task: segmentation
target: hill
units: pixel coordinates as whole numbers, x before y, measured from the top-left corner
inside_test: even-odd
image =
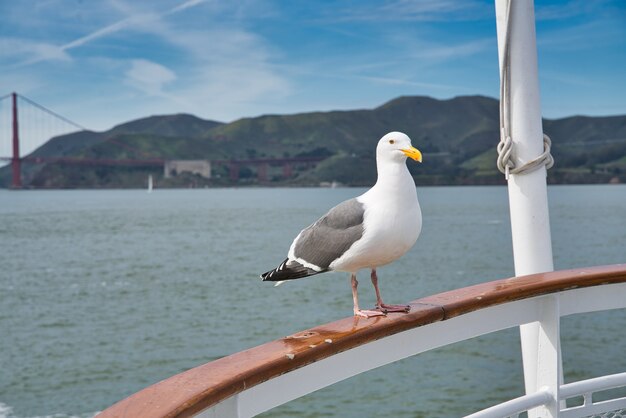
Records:
[[[498,101],[484,96],[466,96],[445,100],[414,96],[397,98],[374,109],[306,113],[290,115],[269,115],[242,119],[227,124],[203,120],[190,115],[153,116],[119,125],[104,133],[80,132],[54,138],[34,152],[32,156],[56,156],[107,159],[176,159],[239,160],[313,157],[326,158],[318,164],[296,164],[291,178],[284,179],[279,166],[264,168],[270,171],[263,182],[268,185],[318,185],[322,182],[336,181],[349,185],[371,185],[375,178],[374,149],[379,137],[392,130],[406,132],[424,155],[424,164],[409,166],[418,184],[502,184],[503,177],[495,167],[495,148],[499,138]],[[548,174],[551,183],[603,183],[611,181],[626,182],[626,116],[600,117],[575,116],[556,120],[544,120],[544,131],[551,136],[556,165]],[[232,169],[226,164],[214,164],[212,180],[204,179],[196,175],[180,175],[172,179],[163,179],[162,167],[97,167],[48,164],[31,169],[25,177],[31,187],[144,187],[148,172],[154,176],[158,185],[175,187],[213,185],[257,184],[258,165],[239,165],[236,182],[232,181]],[[0,181],[8,182],[7,173],[0,173]]]
[[[127,137],[147,137],[151,143],[158,138],[176,140],[180,137],[192,138],[202,136],[209,130],[223,123],[206,120],[187,114],[173,114],[175,115],[152,116],[120,124],[105,132],[80,131],[52,138],[30,154],[27,157],[52,157],[61,158],[65,157],[124,158],[146,158],[141,151],[123,147]],[[121,168],[117,170],[106,167],[91,168],[84,166],[79,167],[56,164],[35,164],[23,163],[22,168],[23,183],[25,187],[48,187],[53,188],[98,187],[103,185],[97,173],[120,171],[120,177],[125,177],[124,171],[131,173],[136,170]],[[11,180],[10,166],[0,168],[0,187],[9,187]],[[108,145],[126,150],[126,154],[119,156],[119,150],[112,153],[107,152]],[[129,184],[114,182],[107,187],[133,187]],[[151,149],[159,145],[155,142],[146,147]],[[76,182],[75,176],[81,177],[80,181]]]

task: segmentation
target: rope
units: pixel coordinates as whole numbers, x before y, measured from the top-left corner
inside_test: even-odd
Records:
[[[505,33],[502,57],[500,92],[500,141],[497,147],[498,156],[497,161],[497,166],[500,172],[504,173],[507,180],[509,179],[509,174],[524,174],[534,171],[544,165],[549,169],[554,165],[554,159],[550,153],[551,147],[551,140],[544,132],[543,137],[544,150],[541,155],[527,162],[520,167],[516,167],[512,159],[513,149],[513,143],[510,132],[511,121],[510,98],[510,57],[511,15],[512,13],[511,0],[507,0]]]
[[[510,174],[522,174],[534,171],[544,165],[549,169],[554,165],[554,159],[550,153],[551,147],[551,140],[548,135],[544,133],[543,136],[544,151],[541,155],[519,167],[515,167],[514,162],[510,159],[513,149],[513,143],[511,137],[507,136],[498,144],[497,149],[498,153],[497,164],[498,170],[505,174],[507,181]]]

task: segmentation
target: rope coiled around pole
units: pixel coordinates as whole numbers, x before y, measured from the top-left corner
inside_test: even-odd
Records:
[[[547,134],[543,134],[543,145],[544,150],[542,154],[517,168],[512,158],[513,150],[513,143],[510,132],[511,121],[510,108],[510,55],[511,17],[512,1],[507,1],[506,18],[506,25],[505,38],[503,47],[500,83],[500,141],[497,147],[498,156],[497,161],[497,166],[500,172],[504,173],[507,180],[509,179],[509,174],[523,174],[531,172],[545,165],[546,169],[551,168],[554,164],[554,159],[551,154],[551,140]]]
[[[500,172],[504,173],[508,181],[509,174],[522,174],[533,171],[544,165],[549,169],[554,165],[554,159],[551,154],[551,140],[548,135],[544,133],[543,136],[543,141],[544,149],[543,153],[534,159],[527,162],[520,167],[516,167],[511,158],[511,156],[513,149],[513,143],[510,136],[503,136],[497,146],[498,157],[497,158],[497,166]]]

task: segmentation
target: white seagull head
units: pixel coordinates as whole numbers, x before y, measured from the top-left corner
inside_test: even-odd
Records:
[[[422,155],[419,150],[412,146],[410,138],[406,134],[399,132],[390,132],[381,138],[378,143],[376,151],[377,160],[381,162],[384,161],[394,161],[404,163],[407,157],[419,162],[422,162]]]

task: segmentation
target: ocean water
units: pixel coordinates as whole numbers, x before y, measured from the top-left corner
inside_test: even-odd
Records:
[[[294,236],[333,205],[361,193],[363,189],[258,189],[155,190],[93,191],[0,191],[0,418],[53,417],[88,417],[136,391],[174,374],[212,360],[311,327],[351,315],[351,293],[347,274],[329,273],[275,287],[258,279],[258,275],[282,261]],[[523,390],[518,330],[511,329],[435,350],[365,373],[265,413],[267,417],[365,417],[388,414],[398,417],[457,417],[522,394]],[[379,270],[382,293],[388,303],[398,303],[455,288],[514,275],[506,187],[418,187],[424,219],[423,232],[414,249],[400,260]],[[550,186],[549,193],[555,268],[559,269],[626,262],[626,185],[603,186]],[[565,379],[569,381],[626,370],[626,311],[614,311],[565,317],[562,324]],[[359,293],[363,307],[373,305],[374,296],[365,271]]]

